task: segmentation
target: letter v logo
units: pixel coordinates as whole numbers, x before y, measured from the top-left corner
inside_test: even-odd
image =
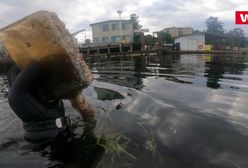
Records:
[[[248,19],[248,14],[240,14],[240,19],[241,17],[242,22],[246,22]]]
[[[236,22],[235,20],[236,24],[248,24],[248,11],[236,11],[236,16],[235,14],[236,18],[235,16]]]

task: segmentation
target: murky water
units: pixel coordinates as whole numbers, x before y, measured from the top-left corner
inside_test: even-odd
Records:
[[[69,142],[59,142],[53,145],[53,149],[47,148],[40,152],[33,152],[30,146],[22,138],[22,130],[20,122],[9,108],[5,96],[7,92],[6,78],[2,75],[0,79],[0,143],[0,167],[69,167],[126,168],[188,168],[207,168],[211,167],[222,168],[243,168],[248,167],[248,109],[246,105],[248,98],[248,55],[172,55],[156,56],[132,57],[114,57],[107,60],[100,58],[91,58],[87,60],[95,78],[94,82],[84,93],[89,101],[95,107],[97,122],[95,130],[96,137],[81,135],[83,130],[80,126],[74,130],[80,135]],[[72,109],[66,101],[66,112],[73,117],[77,117]]]

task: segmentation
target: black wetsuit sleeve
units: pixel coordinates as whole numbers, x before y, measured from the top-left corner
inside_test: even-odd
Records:
[[[10,75],[10,77],[12,76],[12,84],[9,93],[8,98],[10,106],[17,115],[20,118],[25,122],[31,122],[39,120],[47,111],[47,108],[38,100],[30,94],[30,89],[34,83],[34,81],[38,74],[40,70],[40,66],[38,62],[34,62],[25,67],[16,77],[16,74]],[[15,69],[12,73],[16,73]]]
[[[28,88],[33,84],[33,81],[35,77],[38,73],[40,69],[40,67],[39,63],[35,62],[33,62],[21,71],[15,79],[12,88],[15,89],[17,91],[21,92],[26,93]]]

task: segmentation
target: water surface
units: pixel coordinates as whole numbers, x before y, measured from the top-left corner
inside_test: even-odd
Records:
[[[207,168],[211,167],[222,168],[244,168],[248,166],[248,109],[246,105],[248,98],[248,55],[167,55],[161,56],[149,55],[142,57],[112,57],[108,59],[100,58],[88,58],[87,61],[94,75],[94,82],[84,93],[97,112],[97,124],[95,133],[105,141],[102,146],[94,146],[95,140],[88,138],[77,138],[71,144],[66,146],[52,155],[50,150],[45,154],[30,151],[30,147],[21,138],[21,125],[9,109],[7,103],[0,103],[0,122],[2,131],[0,138],[1,143],[0,156],[6,158],[0,162],[0,167],[12,167],[36,165],[43,167],[86,167],[90,165],[101,168],[120,168],[124,167],[145,168],[159,167],[178,168],[196,167]],[[0,80],[1,92],[0,101],[5,102],[6,86],[6,79],[3,74]],[[68,114],[73,115],[73,110],[66,101]],[[14,136],[9,132],[20,132]],[[76,131],[82,133],[82,128]],[[67,155],[61,155],[64,151]]]

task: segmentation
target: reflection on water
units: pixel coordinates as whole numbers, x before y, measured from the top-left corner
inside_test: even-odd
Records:
[[[246,56],[240,57],[230,56],[228,57],[210,57],[208,61],[206,62],[206,66],[207,68],[205,72],[205,77],[207,77],[207,85],[208,87],[218,89],[216,88],[221,88],[225,87],[225,82],[227,83],[231,83],[231,81],[235,81],[233,86],[230,86],[231,89],[239,89],[239,87],[234,85],[240,83],[238,82],[243,80],[241,77],[245,71],[247,67],[247,58]]]
[[[89,61],[94,74],[96,74],[97,81],[98,80],[109,82],[124,86],[140,89],[144,87],[143,80],[150,77],[163,79],[179,83],[198,85],[216,89],[231,89],[229,90],[241,89],[246,92],[248,91],[245,84],[248,82],[247,76],[248,56],[246,55],[175,55],[166,55],[164,56],[156,56],[134,57],[115,57],[108,60],[102,60],[98,58],[91,58]]]
[[[16,126],[12,126],[1,133],[0,138],[0,158],[5,158],[0,163],[0,167],[29,167],[61,167],[74,168],[85,167],[108,168],[167,168],[199,168],[244,168],[248,166],[248,109],[246,105],[248,98],[248,55],[175,55],[155,56],[150,55],[142,57],[113,57],[108,59],[96,58],[89,58],[88,62],[95,78],[93,84],[83,92],[96,110],[96,128],[94,129],[96,136],[87,135],[85,131],[79,124],[74,127],[74,133],[69,140],[58,139],[49,149],[47,148],[40,153],[30,151],[30,146],[22,144],[21,135],[15,135],[10,138],[6,135],[13,135],[9,132],[19,132]],[[2,102],[0,106],[0,130],[15,118],[6,114],[10,112],[8,106]],[[0,83],[1,89],[7,88],[6,77],[2,76]],[[67,105],[66,111],[71,115],[75,114],[72,109]],[[6,100],[2,93],[0,100]]]

